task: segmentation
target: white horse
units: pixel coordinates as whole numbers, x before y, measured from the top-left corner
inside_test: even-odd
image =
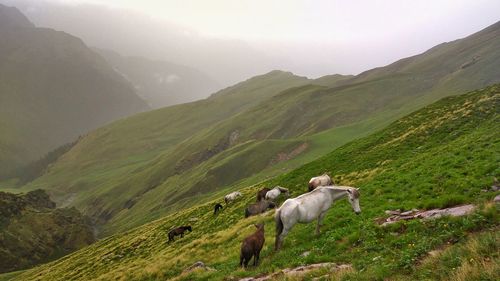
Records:
[[[311,178],[308,184],[308,190],[311,191],[320,186],[328,186],[334,184],[329,175],[325,173],[323,175]]]
[[[317,188],[311,192],[299,196],[295,198],[287,199],[279,209],[275,212],[276,232],[275,250],[279,250],[285,237],[291,229],[297,223],[309,223],[317,219],[318,221],[315,234],[319,235],[323,219],[328,209],[332,206],[333,202],[347,195],[352,208],[357,215],[361,212],[359,201],[360,194],[357,188],[346,186],[324,186]]]
[[[242,195],[240,192],[236,191],[237,192],[233,192],[229,194],[225,195],[224,200],[226,204],[235,200],[239,197],[243,196]]]
[[[275,187],[266,193],[265,198],[267,200],[274,200],[282,193],[284,193],[288,198],[289,194],[289,190],[280,186],[277,186]]]

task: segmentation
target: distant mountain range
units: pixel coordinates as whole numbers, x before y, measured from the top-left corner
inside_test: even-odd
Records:
[[[142,98],[147,101],[152,108],[156,108],[188,102],[206,98],[207,96],[220,88],[219,84],[203,73],[194,69],[164,61],[156,61],[140,57],[125,57],[111,50],[93,49],[107,60],[110,65],[134,86],[137,94]]]
[[[500,22],[463,39],[441,44],[419,55],[403,59],[387,66],[374,69],[355,76],[327,76],[314,80],[280,71],[275,71],[249,79],[214,94],[205,100],[174,106],[136,115],[100,128],[87,135],[50,167],[45,174],[22,189],[27,190],[37,188],[47,189],[57,202],[69,202],[93,218],[105,235],[128,229],[164,215],[219,196],[225,192],[260,181],[265,178],[277,175],[315,159],[349,141],[369,134],[388,125],[394,120],[446,96],[454,95],[500,82]]]
[[[140,56],[156,61],[160,60],[179,65],[184,65],[203,73],[224,86],[234,84],[245,78],[267,71],[279,62],[290,61],[284,58],[277,59],[241,40],[231,39],[222,39],[205,36],[185,26],[178,25],[167,20],[161,20],[141,13],[119,8],[111,8],[105,5],[94,4],[88,1],[79,1],[72,3],[65,1],[37,0],[0,0],[3,4],[16,7],[38,26],[53,28],[57,30],[62,30],[80,38],[89,46],[112,50],[126,56]]]
[[[37,28],[22,14],[15,8],[0,5],[0,160],[0,176],[6,174],[12,169],[37,158],[60,145],[74,140],[79,136],[106,123],[149,108],[145,102],[137,96],[131,85],[122,77],[100,56],[90,49],[79,39],[66,33],[44,28]]]

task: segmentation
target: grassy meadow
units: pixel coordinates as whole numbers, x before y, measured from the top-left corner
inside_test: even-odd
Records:
[[[497,127],[499,120],[500,85],[496,85],[463,95],[446,98],[398,120],[379,132],[349,143],[320,158],[293,171],[242,189],[243,198],[226,207],[219,216],[214,216],[212,207],[217,200],[189,207],[137,228],[105,238],[88,247],[50,263],[38,266],[17,276],[13,280],[152,280],[163,279],[186,280],[234,280],[241,277],[272,273],[284,268],[322,262],[350,263],[354,270],[342,272],[338,277],[332,272],[327,279],[356,280],[498,280],[500,268],[498,262],[499,235],[498,206],[490,201],[499,192],[483,192],[499,174],[500,139]],[[360,187],[362,215],[356,217],[346,200],[337,202],[326,216],[320,237],[314,235],[314,224],[296,225],[285,240],[283,249],[277,253],[273,251],[274,233],[273,211],[246,219],[242,218],[245,206],[254,201],[256,191],[265,186],[270,187],[278,184],[291,189],[293,196],[305,193],[309,177],[328,171],[339,184]],[[399,222],[383,228],[375,220],[385,216],[384,211],[390,209],[409,210],[413,208],[427,209],[453,206],[471,202],[479,206],[470,216],[422,221],[416,220]],[[266,239],[259,267],[244,270],[238,267],[239,247],[243,238],[253,232],[255,222],[265,222]],[[191,224],[194,231],[168,245],[166,234],[172,226]],[[216,271],[197,271],[183,273],[184,269],[200,259]],[[323,269],[306,275],[306,279],[327,274]],[[306,256],[301,255],[307,251],[311,253]]]

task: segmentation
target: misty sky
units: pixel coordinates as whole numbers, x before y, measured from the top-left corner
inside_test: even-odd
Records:
[[[355,74],[371,68],[385,65],[401,58],[420,53],[440,43],[464,37],[480,30],[500,20],[500,0],[434,0],[430,1],[400,0],[384,1],[366,0],[345,0],[341,1],[325,0],[308,1],[296,0],[103,0],[52,0],[60,3],[79,4],[83,3],[102,4],[116,8],[133,10],[149,16],[155,20],[164,20],[182,27],[187,36],[192,33],[205,38],[243,41],[259,52],[259,59],[267,62],[260,67],[254,66],[246,73],[242,70],[241,75],[232,77],[227,81],[234,82],[246,76],[267,70],[278,69],[288,70],[300,75],[315,77],[334,73]],[[191,61],[185,59],[180,62],[217,74],[204,65],[196,65],[194,55]]]

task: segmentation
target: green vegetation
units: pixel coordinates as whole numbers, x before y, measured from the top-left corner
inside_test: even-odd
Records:
[[[66,33],[44,28],[36,28],[16,9],[0,5],[0,38],[0,99],[0,178],[5,177],[15,168],[37,159],[49,151],[65,143],[75,140],[79,135],[113,120],[148,109],[147,105],[135,93],[130,84],[116,73],[101,57],[89,49],[81,40]]]
[[[442,97],[461,93],[500,81],[500,22],[467,38],[437,46],[420,55],[398,61],[388,66],[371,70],[354,77],[332,76],[311,80],[278,70],[253,78],[223,90],[204,100],[144,113],[110,124],[87,135],[72,149],[52,165],[45,174],[19,190],[46,188],[57,202],[75,206],[94,219],[100,228],[102,236],[126,230],[183,208],[211,200],[226,191],[256,183],[303,165],[352,140],[373,133],[395,120]]]
[[[292,88],[292,86],[316,82],[278,71],[254,78],[224,90],[203,101],[172,107],[126,119],[99,130],[87,137],[67,155],[67,160],[58,161],[51,171],[26,188],[49,188],[60,203],[76,193],[74,204],[101,224],[106,223],[105,234],[135,226],[191,203],[216,191],[239,184],[253,182],[298,166],[352,139],[372,132],[393,120],[443,95],[453,94],[445,84],[473,75],[480,75],[482,79],[472,80],[462,88],[476,87],[496,80],[499,75],[490,65],[498,59],[498,39],[490,40],[499,30],[494,26],[471,37],[436,47],[421,55],[397,62],[392,65],[360,74],[362,75],[335,80],[345,85],[329,88],[322,86],[308,85]],[[464,64],[476,53],[481,53],[482,59],[463,69]],[[455,58],[452,63],[434,63],[449,60]],[[340,128],[349,128],[339,135]],[[277,158],[285,159],[281,163]]]
[[[28,164],[12,170],[11,174],[6,176],[8,178],[13,178],[17,180],[16,184],[25,184],[37,178],[43,174],[48,166],[53,163],[62,155],[67,152],[75,145],[77,141],[65,144],[49,152],[39,159]]]
[[[500,84],[489,87],[459,96],[445,98],[391,124],[382,131],[349,143],[318,159],[291,172],[258,184],[241,189],[244,198],[226,207],[219,216],[214,217],[212,206],[221,199],[185,208],[165,217],[129,231],[111,236],[61,259],[29,270],[17,276],[14,280],[151,280],[162,279],[193,280],[220,280],[275,272],[282,268],[327,261],[352,264],[355,270],[342,273],[342,280],[383,280],[448,279],[455,276],[459,280],[498,280],[498,206],[489,202],[499,192],[481,192],[491,185],[492,179],[499,176],[500,134],[497,129],[500,117]],[[273,252],[274,233],[273,210],[265,215],[243,219],[243,211],[246,205],[255,200],[256,191],[264,186],[271,187],[278,184],[290,189],[294,196],[306,192],[308,178],[323,172],[329,172],[339,184],[360,187],[362,215],[356,217],[347,201],[339,202],[327,213],[321,236],[314,236],[314,224],[296,225],[285,240],[283,251]],[[377,218],[384,217],[384,210],[435,207],[444,207],[464,202],[478,205],[477,211],[466,217],[403,221],[384,227],[377,225]],[[245,270],[237,268],[241,239],[254,231],[253,223],[265,221],[266,241],[261,257],[262,263],[258,267]],[[166,244],[166,235],[170,227],[188,224],[193,225],[193,232],[170,244]],[[200,259],[216,271],[197,271],[182,273],[184,269]],[[324,275],[325,271],[317,271],[307,277]],[[430,252],[445,249],[435,257]],[[306,256],[300,255],[306,251],[311,253]]]
[[[0,192],[0,272],[5,272],[27,268],[35,264],[52,260],[88,245],[94,242],[94,236],[88,219],[81,215],[79,211],[74,208],[68,208],[56,209],[54,204],[43,190],[37,190],[19,195]]]

